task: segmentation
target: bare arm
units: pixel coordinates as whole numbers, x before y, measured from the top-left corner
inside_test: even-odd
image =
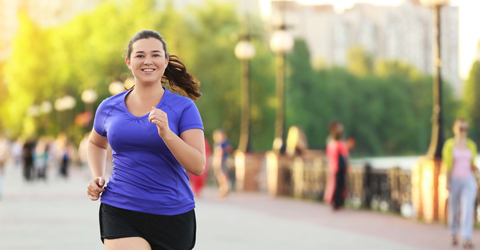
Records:
[[[195,175],[200,176],[203,172],[206,166],[204,135],[203,130],[199,129],[190,129],[183,132],[178,136],[169,129],[167,114],[163,111],[152,106],[152,110],[149,115],[149,122],[153,123],[157,126],[158,134],[163,140],[176,159],[183,167],[187,171]]]
[[[90,170],[91,171],[92,179],[87,187],[87,194],[91,200],[98,200],[100,193],[104,191],[103,186],[105,183],[104,177],[105,165],[107,150],[108,142],[107,138],[102,136],[93,129],[89,139],[87,143],[87,159]]]
[[[205,150],[204,135],[203,130],[199,129],[191,129],[183,132],[180,137],[175,134],[171,131],[162,137],[162,138],[169,149],[177,160],[185,169],[187,171],[195,175],[200,176],[203,172],[205,168],[206,163],[205,154]]]

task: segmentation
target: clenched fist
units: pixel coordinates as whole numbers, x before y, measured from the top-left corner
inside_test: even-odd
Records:
[[[106,190],[102,187],[105,185],[105,181],[103,177],[96,177],[90,181],[87,187],[87,194],[89,198],[93,201],[99,200],[100,194]]]
[[[152,107],[152,109],[148,117],[149,122],[154,123],[157,127],[159,136],[163,138],[164,139],[168,136],[171,131],[168,124],[168,118],[166,113],[160,109],[158,109],[154,107]]]

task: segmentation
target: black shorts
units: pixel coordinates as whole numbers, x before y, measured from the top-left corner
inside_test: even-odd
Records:
[[[196,220],[194,208],[188,212],[181,214],[172,216],[151,214],[122,209],[101,203],[100,208],[100,229],[102,242],[106,239],[114,239],[130,237],[140,237],[146,240],[151,246],[153,250],[188,250],[193,249],[196,239]]]

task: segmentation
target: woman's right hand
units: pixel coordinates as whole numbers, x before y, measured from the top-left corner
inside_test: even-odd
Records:
[[[90,181],[87,187],[87,194],[89,198],[93,201],[99,200],[100,194],[106,190],[102,187],[105,185],[105,181],[103,177],[96,177]]]

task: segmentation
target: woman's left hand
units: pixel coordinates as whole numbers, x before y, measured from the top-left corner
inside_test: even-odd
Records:
[[[168,124],[168,118],[166,113],[160,109],[158,109],[154,107],[152,107],[152,109],[148,117],[149,122],[154,123],[157,127],[159,136],[163,138],[164,140],[169,135],[171,131]]]

